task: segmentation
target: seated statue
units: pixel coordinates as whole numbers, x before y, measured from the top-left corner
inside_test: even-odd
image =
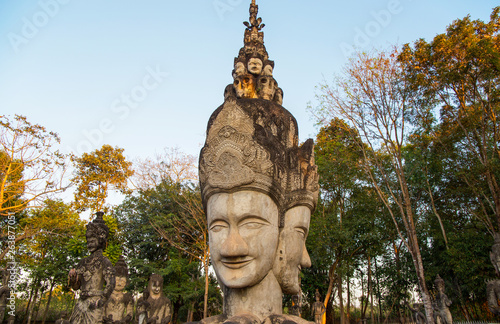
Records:
[[[108,300],[105,306],[104,317],[104,322],[111,324],[123,324],[132,323],[134,302],[132,295],[124,290],[128,282],[128,268],[122,256],[121,255],[115,266],[115,288]]]
[[[136,314],[136,322],[140,324],[165,324],[170,323],[172,312],[172,306],[170,300],[163,294],[163,277],[157,274],[152,274],[149,280],[147,292],[144,293],[142,298],[138,299]]]
[[[289,314],[291,315],[300,317],[301,315],[301,311],[299,301],[299,296],[297,295],[293,295],[292,298],[292,304],[289,310]]]
[[[91,255],[81,260],[75,269],[71,269],[68,276],[68,281],[71,288],[75,290],[80,289],[80,296],[75,305],[70,320],[70,324],[94,324],[103,322],[104,307],[115,287],[115,279],[114,268],[108,258],[103,255],[103,249],[105,248],[109,230],[103,219],[103,212],[97,212],[94,221],[90,222],[87,226],[86,236],[88,249]]]

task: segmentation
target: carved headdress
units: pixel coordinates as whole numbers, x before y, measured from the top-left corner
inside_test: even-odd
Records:
[[[225,101],[212,115],[208,123],[206,142],[200,153],[199,173],[202,198],[205,207],[208,200],[214,193],[250,190],[265,193],[274,200],[280,211],[280,225],[283,226],[283,215],[286,210],[297,205],[307,205],[311,210],[315,207],[319,191],[317,169],[314,159],[313,142],[311,138],[302,145],[298,146],[298,129],[296,120],[291,113],[281,106],[282,93],[272,75],[273,62],[269,60],[263,41],[261,18],[256,18],[258,7],[253,0],[250,9],[250,23],[246,22],[245,39],[244,46],[235,60],[234,83],[225,88]],[[248,71],[255,58],[262,60],[264,68]]]
[[[103,219],[104,212],[97,212],[96,214],[96,218],[91,222],[87,224],[87,229],[86,234],[87,238],[92,236],[97,237],[99,242],[104,242],[107,240],[109,233],[109,229],[105,222]]]
[[[117,278],[118,277],[124,277],[129,278],[128,267],[124,259],[123,255],[120,255],[119,259],[118,260],[115,265],[115,270]]]

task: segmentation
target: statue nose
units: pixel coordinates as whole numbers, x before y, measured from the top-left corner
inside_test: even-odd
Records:
[[[311,266],[311,262],[310,257],[304,244],[300,265],[303,268],[310,268]]]
[[[248,246],[244,239],[242,238],[237,229],[231,229],[229,234],[227,238],[223,243],[221,247],[221,257],[235,257],[244,256],[248,255]]]

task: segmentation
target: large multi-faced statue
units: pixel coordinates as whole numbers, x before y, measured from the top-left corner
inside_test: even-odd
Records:
[[[131,323],[133,316],[134,301],[132,295],[124,290],[128,282],[128,268],[122,255],[120,257],[115,266],[115,288],[106,303],[104,315],[104,322],[112,324],[122,324]]]
[[[203,203],[207,216],[212,263],[224,295],[223,314],[202,320],[206,323],[239,322],[251,323],[292,321],[305,322],[302,318],[282,315],[282,293],[296,294],[300,291],[299,278],[300,269],[311,265],[305,246],[311,213],[315,207],[319,188],[313,150],[313,141],[309,140],[299,147],[297,121],[282,105],[283,93],[273,77],[274,62],[270,61],[264,45],[261,18],[257,18],[258,7],[253,0],[250,9],[250,22],[246,22],[244,45],[234,63],[233,77],[235,81],[225,89],[224,102],[212,115],[208,123],[206,142],[200,154],[199,172]]]
[[[75,324],[88,324],[103,323],[104,307],[115,287],[115,271],[109,259],[102,254],[105,247],[109,230],[103,219],[103,212],[97,212],[94,220],[87,225],[86,236],[88,249],[91,255],[81,260],[75,269],[71,269],[68,276],[69,286],[75,290],[80,290],[80,297],[75,305],[70,319],[70,323]]]
[[[167,324],[171,322],[172,308],[170,300],[163,294],[163,276],[156,274],[152,274],[149,280],[147,292],[143,296],[137,303],[136,318],[136,322],[140,324]]]

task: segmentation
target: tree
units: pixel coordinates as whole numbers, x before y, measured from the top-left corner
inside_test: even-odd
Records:
[[[0,216],[4,217],[8,215],[20,212],[29,206],[33,207],[38,206],[52,194],[63,191],[66,187],[63,183],[63,178],[66,167],[65,161],[66,157],[53,147],[61,141],[57,134],[46,130],[43,126],[32,124],[23,116],[15,115],[12,121],[6,116],[0,116]]]
[[[413,90],[419,94],[424,105],[433,108],[437,106],[441,107],[439,115],[439,125],[433,129],[431,136],[435,146],[439,146],[447,155],[444,161],[447,169],[453,171],[448,174],[463,182],[462,186],[469,187],[469,196],[474,197],[475,203],[471,200],[466,207],[469,213],[476,216],[484,223],[492,236],[500,230],[500,152],[499,148],[500,134],[500,123],[498,119],[500,96],[500,6],[493,9],[488,24],[478,20],[472,21],[469,16],[453,22],[447,29],[446,33],[437,35],[429,44],[422,39],[415,42],[413,46],[406,44],[399,58]],[[417,118],[422,119],[422,114],[418,114]]]
[[[114,148],[109,145],[103,145],[102,148],[91,153],[84,153],[80,158],[76,157],[72,157],[72,161],[75,163],[76,169],[75,175],[72,180],[77,186],[75,194],[75,200],[74,205],[77,210],[83,211],[89,208],[95,212],[102,211],[109,191],[113,189],[125,194],[130,192],[127,186],[127,180],[134,173],[131,167],[132,163],[125,160],[123,153],[124,150],[118,147]]]
[[[176,148],[165,148],[163,154],[158,154],[153,158],[148,158],[135,162],[135,171],[132,180],[135,188],[145,190],[153,188],[162,182],[168,180],[174,183],[180,183],[193,182],[198,180],[197,169],[197,159],[193,156],[182,152]]]
[[[415,202],[412,198],[407,180],[409,170],[405,168],[403,149],[409,129],[408,113],[415,108],[417,101],[415,93],[409,89],[402,67],[397,58],[400,53],[395,49],[389,52],[370,53],[358,53],[344,69],[343,77],[339,77],[333,86],[323,85],[319,96],[320,104],[314,112],[318,118],[319,123],[326,124],[332,117],[340,117],[348,123],[351,137],[357,144],[363,155],[361,161],[363,168],[392,219],[398,235],[411,255],[418,280],[421,296],[425,307],[428,324],[434,323],[431,301],[425,278],[424,266],[419,245],[415,211]]]

